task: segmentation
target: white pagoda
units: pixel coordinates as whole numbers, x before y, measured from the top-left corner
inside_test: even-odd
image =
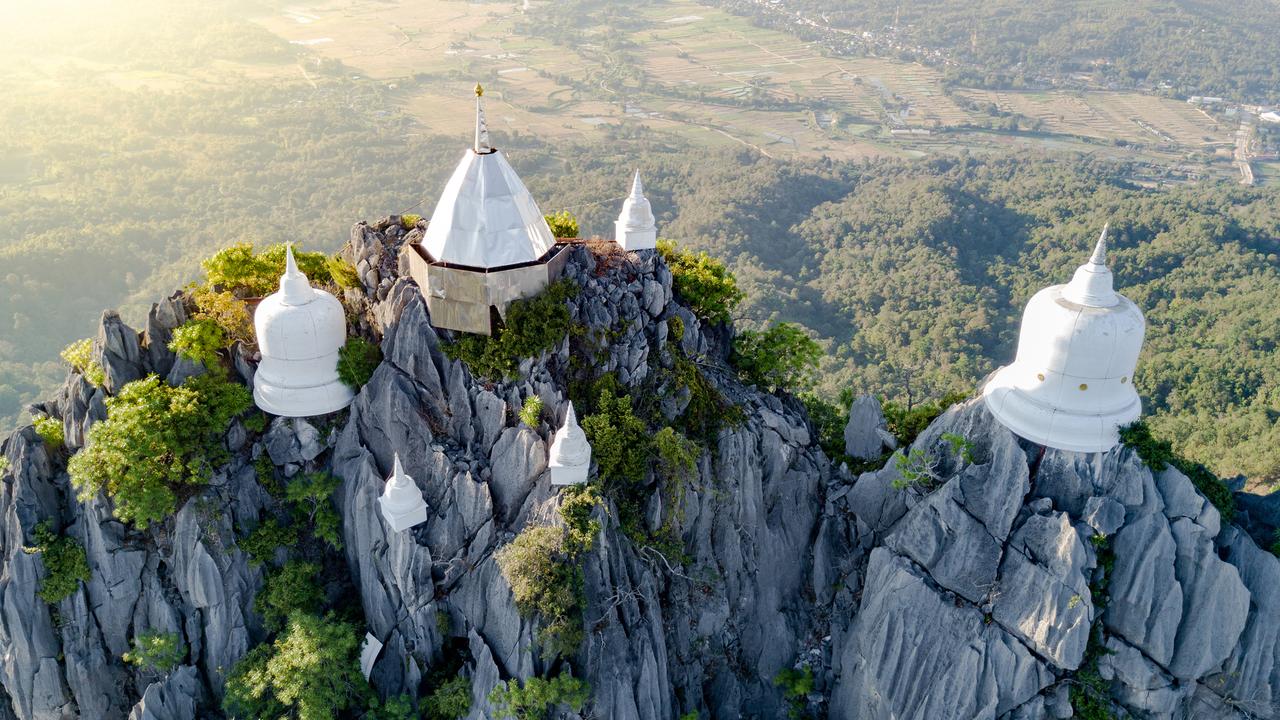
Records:
[[[427,504],[414,480],[404,472],[398,454],[394,454],[392,475],[387,481],[383,493],[378,500],[382,515],[394,532],[402,532],[427,521]]]
[[[257,307],[254,318],[255,330],[261,356],[254,380],[254,399],[260,409],[274,415],[292,417],[310,417],[334,412],[348,406],[354,398],[353,390],[339,379],[337,369],[338,353],[346,341],[346,316],[341,303],[326,291],[313,288],[304,274],[298,269],[291,247],[286,250],[286,268],[278,292],[267,297]]]
[[[570,402],[563,426],[556,432],[549,452],[549,466],[551,474],[551,484],[559,486],[583,484],[587,481],[591,463],[592,448],[577,420],[574,406]]]
[[[1136,304],[1113,290],[1113,276],[1106,264],[1107,230],[1105,226],[1090,260],[1078,268],[1069,284],[1046,287],[1031,298],[1024,312],[1015,362],[997,371],[983,389],[985,403],[995,417],[1017,435],[1041,445],[1076,452],[1105,452],[1119,443],[1119,428],[1140,418],[1141,403],[1132,381],[1144,338],[1146,321]]]
[[[482,103],[483,88],[476,85],[475,128],[474,146],[467,150],[446,185],[421,241],[407,247],[410,274],[424,293],[433,324],[438,327],[487,335],[492,334],[494,319],[504,317],[511,301],[536,294],[561,274],[567,259],[534,200],[502,153],[491,145]]]
[[[626,251],[652,249],[656,248],[657,234],[656,222],[649,202],[644,195],[639,170],[634,175],[630,193],[624,201],[620,215],[615,224],[615,241]]]

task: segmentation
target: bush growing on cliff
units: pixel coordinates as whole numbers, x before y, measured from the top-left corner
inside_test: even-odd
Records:
[[[229,421],[249,408],[253,400],[247,388],[217,375],[209,374],[192,378],[180,387],[171,387],[154,375],[125,385],[117,396],[107,399],[107,420],[95,424],[88,434],[86,447],[71,458],[68,468],[72,483],[84,500],[102,491],[113,499],[115,517],[142,529],[173,514],[180,495],[206,483],[216,465],[225,460],[226,452],[221,440]]]
[[[37,591],[37,596],[52,605],[57,603],[73,594],[81,582],[88,582],[91,577],[85,549],[71,537],[54,533],[51,521],[45,521],[35,527],[33,534],[36,545],[24,547],[24,552],[31,554],[39,553],[47,574]]]
[[[553,708],[563,705],[575,713],[580,711],[590,694],[590,687],[585,681],[565,674],[550,679],[531,677],[522,684],[514,679],[498,684],[490,694],[488,699],[500,716],[517,720],[541,720]]]
[[[188,321],[174,330],[168,348],[183,358],[198,363],[211,370],[222,367],[219,353],[229,345],[225,331],[215,320],[208,318],[197,318]]]
[[[280,569],[267,575],[264,587],[255,598],[255,608],[262,617],[267,628],[274,631],[282,628],[289,617],[296,612],[312,613],[319,610],[324,600],[323,593],[315,579],[321,569],[317,563],[295,560],[287,563]]]
[[[727,323],[731,313],[745,296],[738,286],[735,278],[720,261],[713,259],[705,252],[694,253],[677,249],[675,242],[661,239],[656,246],[672,272],[675,292],[693,311],[698,317],[713,323]]]
[[[823,354],[821,346],[815,341],[798,325],[791,323],[778,323],[764,331],[742,330],[734,340],[730,361],[738,370],[740,377],[745,381],[773,392],[779,390],[794,391],[809,381]]]
[[[35,415],[32,420],[34,428],[50,452],[56,453],[64,448],[64,429],[62,421],[47,415]]]
[[[556,213],[544,216],[549,226],[554,237],[559,238],[577,238],[579,235],[579,224],[575,216],[566,210],[562,210]]]
[[[237,544],[249,555],[251,564],[257,565],[271,562],[279,548],[293,546],[298,540],[297,530],[291,526],[283,526],[274,518],[268,518],[260,523],[256,529]]]
[[[881,407],[888,429],[903,446],[911,444],[919,434],[925,430],[933,421],[954,404],[968,400],[968,393],[953,392],[945,395],[939,400],[920,403],[909,407],[895,402],[884,402]]]
[[[162,672],[168,672],[181,663],[186,655],[186,649],[177,633],[148,630],[136,635],[132,641],[133,650],[123,653],[122,658],[125,663]]]
[[[458,720],[464,717],[469,713],[471,706],[471,684],[467,677],[457,676],[446,681],[423,699],[421,713],[423,720]]]
[[[105,383],[105,370],[100,364],[93,360],[92,354],[93,346],[93,339],[86,338],[69,344],[60,354],[61,358],[76,371],[80,373],[85,380],[95,387],[102,387]]]
[[[576,650],[583,637],[581,600],[583,577],[574,555],[566,545],[566,532],[562,527],[534,526],[525,529],[512,541],[498,550],[494,558],[512,590],[517,608],[523,616],[539,616],[544,622],[539,638],[553,651],[571,654]]]
[[[536,429],[540,424],[540,420],[543,404],[540,396],[535,394],[528,397],[523,404],[519,414],[520,421],[530,428]]]
[[[315,536],[328,544],[335,550],[341,550],[341,520],[332,501],[332,496],[341,483],[341,479],[327,473],[308,473],[292,479],[286,488],[285,497],[296,509],[307,518],[307,526],[311,527]]]
[[[284,271],[286,262],[286,244],[276,244],[256,253],[251,243],[243,242],[227,247],[202,262],[202,266],[206,272],[208,287],[230,293],[239,298],[260,297],[274,292]],[[300,270],[315,284],[328,284],[335,282],[330,270],[329,259],[324,253],[299,251],[295,246],[294,256]]]
[[[597,412],[582,418],[581,425],[591,445],[602,482],[608,492],[616,490],[643,479],[650,452],[650,440],[647,425],[635,415],[629,395],[615,396],[611,390],[604,389],[597,401]]]
[[[332,720],[338,717],[350,717],[348,710],[356,704],[366,687],[358,665],[360,635],[353,625],[339,621],[330,616],[325,618],[296,611],[289,618],[286,630],[271,644],[258,646],[237,663],[228,679],[222,707],[229,717],[243,719],[289,716],[304,720]]]
[[[453,342],[444,344],[443,349],[448,357],[464,361],[472,373],[478,377],[499,380],[514,376],[522,359],[537,356],[561,343],[570,330],[572,323],[567,301],[578,294],[578,286],[570,280],[563,279],[550,285],[536,297],[515,301],[508,310],[505,323],[491,336],[464,334]]]
[[[339,379],[345,384],[357,391],[366,384],[381,362],[383,357],[380,347],[358,336],[351,336],[340,350],[337,368]]]

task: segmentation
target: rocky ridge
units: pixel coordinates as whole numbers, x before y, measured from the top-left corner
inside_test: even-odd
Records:
[[[697,359],[709,384],[744,412],[742,422],[725,424],[698,460],[698,476],[671,507],[656,492],[644,512],[650,528],[672,522],[684,543],[684,557],[632,541],[611,513],[598,513],[604,529],[586,560],[586,639],[574,659],[546,658],[539,651],[536,622],[519,614],[493,554],[530,523],[556,522],[558,497],[545,467],[553,423],[528,428],[515,418],[526,397],[541,397],[545,418],[563,418],[581,338],[521,363],[517,380],[485,383],[446,355],[417,287],[399,272],[398,253],[408,233],[393,219],[353,228],[350,250],[365,291],[350,291],[348,301],[366,308],[360,331],[381,337],[385,359],[348,412],[309,421],[277,419],[261,434],[234,423],[224,438],[232,459],[165,525],[140,533],[111,518],[108,499],[77,500],[65,474],[65,458],[106,413],[105,398],[128,382],[154,372],[176,382],[200,370],[167,351],[167,335],[186,318],[180,295],[156,304],[141,335],[107,312],[94,347],[107,381],[96,389],[76,373],[40,411],[62,420],[67,451],[53,451],[29,426],[5,439],[0,560],[0,718],[214,718],[229,668],[267,634],[253,604],[264,578],[235,541],[272,514],[277,502],[259,483],[255,462],[265,454],[282,477],[326,469],[343,479],[338,498],[349,580],[370,631],[382,644],[370,681],[382,695],[417,694],[433,667],[459,661],[472,686],[472,719],[494,717],[487,695],[498,681],[568,670],[591,683],[590,717],[635,719],[785,717],[792,708],[831,718],[1070,718],[1073,691],[1102,687],[1115,712],[1141,718],[1278,718],[1280,563],[1237,527],[1223,525],[1215,508],[1175,469],[1154,473],[1128,448],[1092,456],[1043,449],[1013,437],[974,400],[948,410],[911,444],[924,464],[889,463],[857,478],[828,460],[800,403],[742,386],[726,366],[729,334],[705,325],[674,297],[671,273],[654,253],[621,254],[604,246],[575,246],[566,273],[581,289],[569,308],[593,350],[590,362],[636,392],[660,392],[664,416],[679,417],[690,398],[662,385],[675,354]],[[86,547],[92,578],[55,607],[34,594],[45,571],[38,554],[25,553],[36,525],[46,519]],[[375,504],[396,451],[430,506],[429,521],[407,533],[390,533]],[[145,628],[177,632],[190,650],[185,664],[164,675],[123,664],[132,637]],[[865,456],[891,443],[875,408],[863,402],[845,433]],[[816,682],[808,697],[788,698],[773,679],[793,666],[810,668]],[[252,359],[237,352],[236,368],[249,381]]]

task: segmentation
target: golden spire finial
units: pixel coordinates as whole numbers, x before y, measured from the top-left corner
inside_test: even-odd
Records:
[[[474,89],[474,92],[477,97],[481,97],[484,93],[484,89],[481,84],[477,82]]]

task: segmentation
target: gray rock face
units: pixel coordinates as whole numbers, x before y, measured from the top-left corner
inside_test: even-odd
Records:
[[[850,408],[848,421],[844,431],[845,452],[852,457],[863,460],[871,460],[879,457],[886,448],[891,450],[896,447],[896,442],[888,432],[887,424],[882,414],[880,402],[870,395],[863,395],[855,400]]]
[[[138,332],[126,326],[116,311],[106,311],[102,315],[94,348],[106,375],[105,386],[110,393],[115,394],[126,384],[142,377],[144,372],[141,343]]]
[[[806,707],[817,717],[1024,720],[1072,717],[1070,690],[1084,671],[1096,671],[1109,688],[1117,717],[1174,719],[1280,718],[1280,562],[1220,516],[1184,475],[1171,469],[1153,475],[1129,449],[1086,455],[1032,447],[998,425],[977,399],[949,409],[902,452],[911,467],[905,475],[896,459],[855,479],[823,457],[800,402],[744,388],[725,365],[730,333],[700,321],[673,295],[671,274],[656,252],[597,254],[575,247],[564,274],[581,288],[569,305],[574,338],[520,363],[517,378],[483,383],[443,352],[417,286],[399,274],[403,243],[422,234],[390,219],[354,228],[348,252],[365,288],[347,294],[361,308],[359,325],[380,332],[385,359],[345,415],[315,421],[275,419],[263,436],[235,421],[224,437],[230,458],[169,522],[142,534],[113,520],[107,499],[77,500],[58,456],[51,457],[30,426],[0,444],[11,465],[0,485],[0,717],[156,720],[216,716],[228,673],[245,651],[268,637],[253,607],[264,578],[235,543],[279,506],[257,482],[254,460],[265,455],[282,475],[328,471],[343,479],[337,497],[347,572],[371,633],[383,644],[369,680],[382,696],[419,692],[433,670],[462,657],[473,700],[469,720],[497,720],[487,695],[501,681],[570,671],[591,683],[588,716],[624,720],[673,720],[690,712],[713,718],[784,718],[792,705],[773,680],[783,669],[806,668],[815,679]],[[649,475],[635,522],[670,539],[652,543],[613,505],[595,511],[602,531],[582,561],[585,635],[577,651],[557,658],[539,641],[544,619],[521,615],[494,554],[528,526],[558,522],[562,492],[549,484],[546,444],[583,366],[610,373],[653,414],[678,426],[695,397],[668,372],[682,356],[696,357],[705,381],[743,414],[704,436],[693,474],[680,482]],[[153,307],[144,340],[108,312],[96,345],[109,381],[100,389],[73,375],[44,410],[62,420],[69,450],[81,448],[111,393],[147,372],[175,378],[183,369],[163,345],[185,314],[178,295]],[[46,572],[40,554],[22,551],[44,520],[85,547],[92,577],[54,608],[35,595]],[[428,521],[399,534],[388,527],[376,503],[397,452],[429,504]],[[187,650],[185,664],[167,675],[124,665],[119,656],[143,630],[177,633]],[[876,458],[891,442],[874,399],[856,402],[845,434],[852,454]],[[543,420],[528,428],[513,413],[535,394],[544,402]],[[250,357],[237,353],[238,374],[252,377]],[[684,333],[671,337],[669,320],[679,317]]]

